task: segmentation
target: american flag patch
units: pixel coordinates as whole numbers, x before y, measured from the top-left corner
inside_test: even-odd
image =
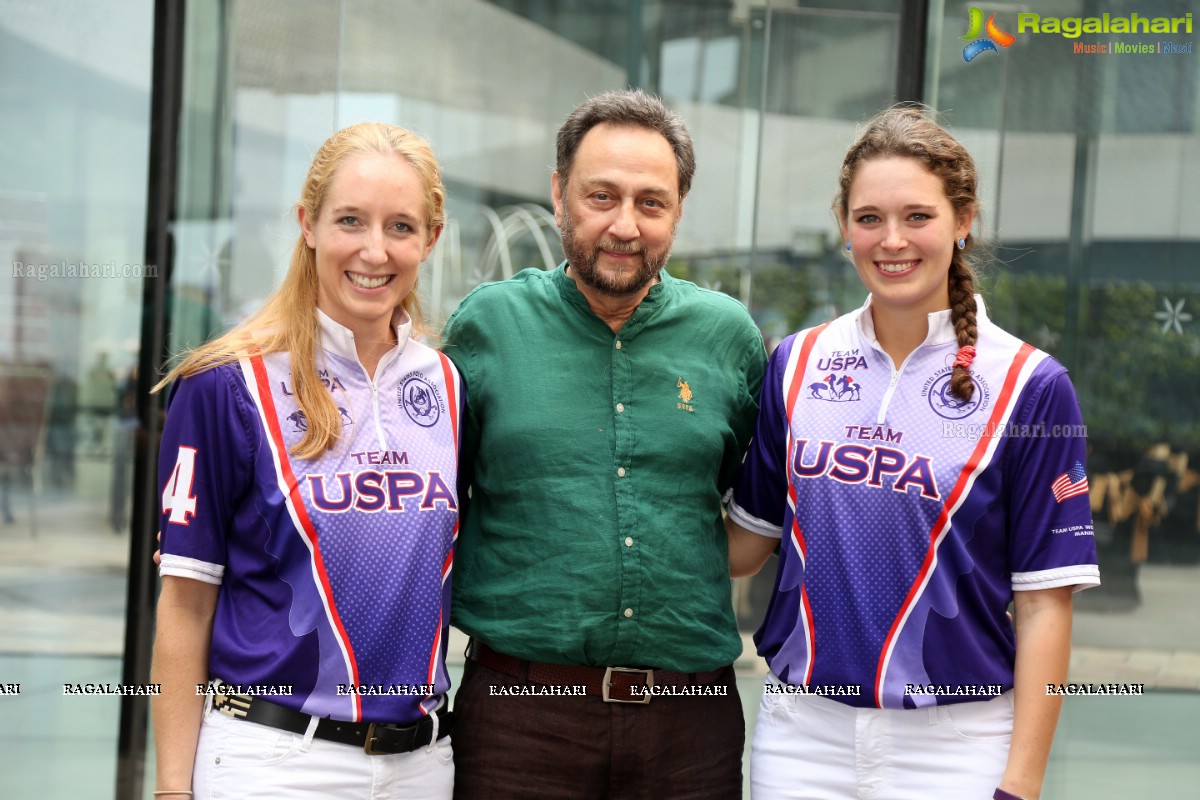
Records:
[[[1061,503],[1065,500],[1088,492],[1089,488],[1086,472],[1082,464],[1077,460],[1068,471],[1055,479],[1051,486],[1052,491],[1057,503]]]

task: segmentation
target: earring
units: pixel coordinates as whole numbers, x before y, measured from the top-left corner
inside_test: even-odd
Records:
[[[852,246],[850,242],[851,241],[846,241],[845,245],[845,249],[846,251],[850,251],[852,250]]]
[[[960,237],[956,243],[959,250],[964,250],[966,245],[965,237]]]

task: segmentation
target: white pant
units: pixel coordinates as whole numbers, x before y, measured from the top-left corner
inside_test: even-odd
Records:
[[[449,800],[452,795],[454,770],[450,737],[445,737],[410,753],[368,756],[362,748],[309,737],[226,716],[213,710],[210,705],[204,714],[197,749],[193,778],[194,800],[241,800],[311,798],[343,800]]]
[[[821,696],[764,692],[753,738],[750,773],[753,800],[990,800],[1004,770],[1012,737],[1013,700],[1011,691],[989,701],[976,701],[911,710],[897,710],[853,707]],[[765,682],[778,686],[781,682],[771,673]]]

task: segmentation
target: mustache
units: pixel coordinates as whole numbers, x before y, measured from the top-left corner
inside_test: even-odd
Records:
[[[636,254],[644,252],[644,248],[641,244],[630,242],[602,242],[595,244],[595,252],[606,251],[623,254]]]

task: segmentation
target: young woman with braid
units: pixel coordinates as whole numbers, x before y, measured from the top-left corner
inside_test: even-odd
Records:
[[[778,582],[755,643],[770,667],[753,741],[751,779],[755,798],[1038,799],[1062,699],[1052,690],[1066,680],[1073,591],[1098,584],[1078,403],[1065,370],[1054,359],[996,327],[974,289],[972,224],[978,208],[975,167],[966,149],[919,109],[898,106],[873,118],[844,158],[834,208],[849,254],[870,296],[859,310],[786,339],[771,357],[762,392],[757,430],[728,507],[731,568],[734,574],[754,574],[778,546]]]

